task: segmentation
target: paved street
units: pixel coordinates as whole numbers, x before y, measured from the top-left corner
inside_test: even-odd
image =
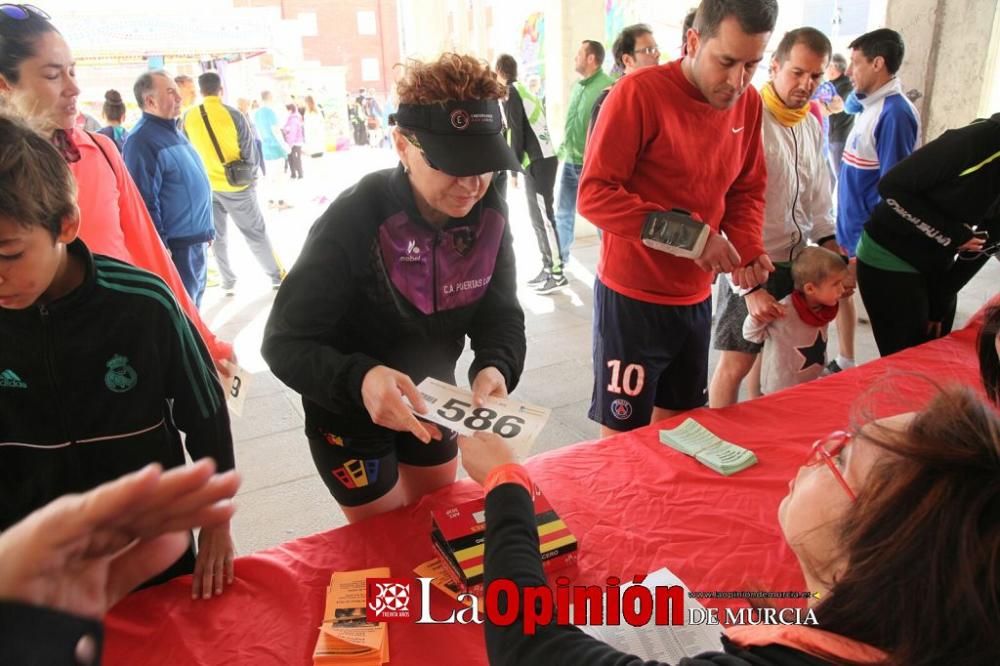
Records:
[[[233,529],[239,555],[344,524],[344,518],[314,468],[303,432],[303,412],[298,396],[272,376],[259,354],[261,335],[275,293],[237,233],[230,243],[233,262],[240,276],[235,297],[225,297],[218,287],[207,290],[202,310],[211,327],[225,339],[234,340],[240,364],[252,374],[243,417],[232,416],[237,464],[244,478]],[[523,287],[518,291],[526,316],[528,351],[524,375],[513,397],[552,408],[554,414],[534,447],[538,452],[597,437],[598,426],[586,418],[591,389],[591,330],[592,288],[599,247],[595,236],[578,240],[569,269],[570,286],[562,292],[542,297]],[[387,150],[359,148],[305,162],[305,179],[289,189],[295,207],[283,212],[267,211],[268,229],[281,259],[288,268],[295,262],[311,224],[338,194],[368,171],[395,165],[394,155]],[[538,252],[525,208],[523,189],[510,189],[508,193],[520,281],[533,276],[539,269]],[[1000,262],[993,261],[961,295],[957,325],[963,324],[1000,286]],[[858,334],[859,362],[877,357],[869,326],[861,325]],[[457,376],[464,378],[469,356],[464,354]],[[835,332],[831,326],[830,350],[836,350]]]

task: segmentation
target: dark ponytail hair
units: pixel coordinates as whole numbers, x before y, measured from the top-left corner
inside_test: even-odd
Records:
[[[822,629],[869,644],[888,653],[887,664],[905,666],[1000,664],[1000,643],[997,639],[997,621],[1000,611],[1000,416],[968,387],[958,387],[941,390],[901,433],[873,424],[865,428],[862,437],[891,454],[873,467],[856,501],[841,520],[842,544],[838,553],[849,565],[814,611]]]
[[[0,73],[11,85],[18,84],[20,67],[23,61],[34,56],[36,52],[36,46],[38,38],[45,33],[58,31],[48,20],[30,10],[24,20],[8,19],[0,21]]]
[[[126,107],[119,92],[112,89],[105,92],[105,101],[103,107],[103,115],[109,121],[120,122],[124,119],[126,112]]]

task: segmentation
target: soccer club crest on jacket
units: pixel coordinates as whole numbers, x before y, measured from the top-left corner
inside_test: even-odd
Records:
[[[128,363],[128,358],[116,353],[106,364],[108,370],[105,376],[105,383],[108,389],[117,393],[123,393],[132,389],[137,384],[137,373]]]

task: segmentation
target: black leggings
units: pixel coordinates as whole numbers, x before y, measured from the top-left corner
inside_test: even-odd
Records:
[[[530,218],[536,237],[544,268],[548,272],[561,273],[563,268],[560,256],[560,250],[555,221],[554,204],[554,188],[558,165],[558,160],[555,156],[531,162],[524,173],[525,190]]]
[[[291,178],[303,179],[302,154],[302,146],[291,146],[290,153],[287,158]]]
[[[934,338],[928,332],[932,293],[930,279],[922,274],[882,270],[857,260],[857,278],[862,300],[868,313],[876,343],[882,357],[923,343]],[[941,336],[951,332],[956,310],[957,298],[951,295],[950,300],[941,310],[945,313],[941,321]]]

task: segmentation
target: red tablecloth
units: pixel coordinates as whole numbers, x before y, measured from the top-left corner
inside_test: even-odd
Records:
[[[694,590],[802,590],[804,585],[794,557],[783,541],[776,520],[776,508],[813,440],[848,424],[856,398],[873,386],[891,387],[892,405],[875,408],[878,413],[921,407],[932,387],[910,373],[922,373],[944,383],[979,384],[974,346],[974,326],[949,337],[840,374],[724,410],[699,410],[689,414],[724,438],[755,450],[759,465],[727,479],[658,443],[658,430],[670,421],[601,441],[578,444],[531,458],[526,466],[580,542],[580,559],[574,582],[600,585],[609,574],[624,578],[668,566]],[[324,593],[332,571],[388,565],[396,576],[411,576],[412,567],[434,556],[429,540],[430,510],[473,498],[482,491],[473,482],[463,480],[426,497],[415,505],[353,525],[297,540],[236,560],[237,582],[216,600],[191,602],[188,576],[134,595],[120,603],[108,617],[105,659],[107,664],[309,664],[321,617]],[[481,627],[473,625],[422,625],[398,623],[390,625],[391,664],[486,664]],[[436,612],[446,613],[453,605],[435,590],[433,600]]]

